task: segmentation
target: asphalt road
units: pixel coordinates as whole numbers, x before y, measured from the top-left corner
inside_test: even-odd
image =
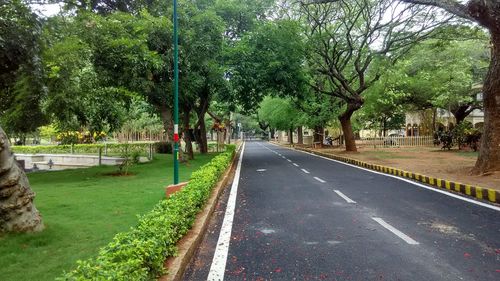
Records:
[[[239,180],[226,190],[211,222],[209,230],[185,275],[184,280],[480,280],[500,280],[500,208],[483,206],[446,195],[403,180],[375,173],[326,159],[262,142],[247,142],[244,149]]]

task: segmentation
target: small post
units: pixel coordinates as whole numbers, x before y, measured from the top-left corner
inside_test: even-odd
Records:
[[[71,154],[74,154],[74,145],[72,142],[71,147],[71,152],[70,150]]]
[[[153,145],[151,142],[149,145],[149,160],[152,160],[153,158]]]
[[[98,150],[98,165],[101,166],[102,164],[102,147],[99,147]]]

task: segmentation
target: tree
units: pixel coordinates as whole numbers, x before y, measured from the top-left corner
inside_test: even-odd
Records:
[[[31,189],[27,178],[24,172],[18,165],[10,148],[9,141],[3,129],[0,126],[0,233],[5,232],[27,232],[40,231],[44,228],[40,214],[33,203],[35,194]]]
[[[470,0],[465,3],[455,0],[401,0],[401,1],[414,4],[418,4],[426,6],[438,7],[453,15],[466,19],[479,24],[490,32],[491,48],[491,59],[488,71],[483,86],[483,96],[485,119],[479,154],[473,173],[480,174],[500,170],[500,106],[497,101],[500,100],[500,2],[497,0]],[[312,0],[315,2],[330,2],[339,0]]]
[[[227,82],[224,78],[224,73],[221,61],[223,42],[224,21],[212,10],[201,11],[199,10],[194,10],[195,15],[187,21],[184,28],[188,30],[185,35],[184,39],[181,43],[181,48],[184,52],[183,62],[181,65],[181,89],[184,89],[182,98],[185,110],[193,110],[197,116],[197,121],[194,128],[197,133],[198,141],[201,153],[208,153],[207,132],[205,121],[205,116],[214,97],[220,92],[227,91],[228,87]],[[185,123],[190,119],[186,116]]]
[[[497,101],[500,100],[500,2],[496,0],[471,0],[463,4],[458,1],[450,0],[443,1],[427,0],[403,0],[401,1],[417,4],[439,7],[452,14],[469,20],[478,23],[490,32],[491,40],[491,59],[489,69],[483,85],[483,96],[485,119],[478,160],[475,165],[473,172],[479,174],[500,170],[500,106]]]
[[[90,95],[103,97],[118,107],[121,101],[125,102],[135,95],[140,95],[155,108],[163,123],[167,136],[171,136],[172,127],[172,90],[171,83],[172,79],[171,54],[171,22],[165,17],[152,17],[147,11],[135,16],[130,14],[118,12],[105,16],[81,12],[78,16],[69,20],[75,26],[65,40],[75,40],[74,44],[65,44],[64,47],[72,46],[76,49],[82,49],[81,57],[88,55],[89,62],[81,61],[87,66],[81,70],[87,69],[90,76],[95,73],[96,80],[94,84],[99,91]],[[115,108],[111,105],[110,112]],[[78,52],[72,54],[78,55]]]
[[[487,51],[487,43],[481,40],[471,40],[467,41],[434,41],[426,42],[414,49],[406,62],[412,62],[407,77],[403,83],[407,83],[411,81],[416,85],[425,81],[431,87],[425,92],[432,97],[427,101],[435,106],[449,110],[454,116],[458,126],[474,109],[482,109],[482,101],[477,98],[478,94],[482,91],[482,85],[489,58]]]
[[[301,125],[301,114],[293,104],[291,100],[279,98],[266,97],[262,102],[258,111],[259,118],[268,122],[270,126],[279,130],[284,130],[288,131],[289,135],[289,142],[293,144],[293,135],[294,127]]]
[[[302,113],[301,118],[302,125],[304,125],[314,129],[313,138],[313,142],[318,142],[323,143],[324,139],[324,132],[325,128],[335,117],[339,113],[335,111],[340,109],[339,100],[333,97],[325,95],[314,90],[314,89],[310,89],[302,93],[302,95],[296,98],[294,104],[297,109]]]
[[[45,82],[49,91],[44,101],[44,111],[57,123],[60,130],[76,130],[85,129],[93,132],[114,131],[120,128],[123,122],[125,111],[123,110],[126,100],[130,99],[128,92],[123,89],[110,86],[103,86],[104,77],[98,77],[91,59],[93,53],[92,48],[80,38],[72,34],[77,26],[65,25],[64,29],[60,29],[59,25],[63,23],[65,19],[53,18],[47,26],[46,36],[47,46],[51,47],[46,49],[43,57],[47,75]]]
[[[276,20],[259,24],[255,29],[245,35],[231,51],[229,65],[228,76],[235,91],[234,101],[238,103],[245,111],[250,112],[256,109],[265,96],[271,94],[282,97],[289,96],[298,96],[307,89],[307,82],[304,67],[304,42],[298,22],[289,20]]]
[[[385,70],[382,66],[393,64],[415,44],[431,35],[433,30],[440,24],[428,9],[409,5],[399,4],[389,0],[375,1],[355,0],[351,1],[314,1],[301,4],[308,25],[309,67],[315,72],[316,82],[312,85],[318,91],[342,100],[344,104],[344,111],[338,116],[345,138],[347,151],[357,151],[351,119],[354,112],[361,108],[364,103],[363,93],[373,85],[381,76]],[[334,2],[318,5],[316,3]]]
[[[0,60],[2,64],[0,71],[0,120],[7,132],[19,134],[24,143],[24,134],[36,131],[37,127],[45,123],[46,119],[41,110],[40,103],[45,94],[43,82],[43,71],[40,57],[41,53],[41,24],[38,17],[26,6],[21,1],[15,0],[13,1],[1,1],[0,6],[0,49]]]
[[[404,107],[407,94],[398,90],[394,85],[396,80],[400,80],[402,75],[399,75],[393,71],[388,71],[380,80],[367,90],[365,97],[366,102],[360,113],[359,119],[371,129],[378,129],[380,133],[379,135],[385,137],[387,130],[399,130],[403,127],[405,122]]]

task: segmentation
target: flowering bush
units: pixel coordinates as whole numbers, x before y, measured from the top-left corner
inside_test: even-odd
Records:
[[[57,140],[62,144],[85,144],[94,143],[103,139],[106,137],[106,133],[102,131],[100,132],[95,132],[91,133],[90,131],[86,131],[82,132],[78,131],[69,131],[65,132],[62,132],[57,135]]]

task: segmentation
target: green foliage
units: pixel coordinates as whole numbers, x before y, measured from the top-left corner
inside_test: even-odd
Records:
[[[127,111],[126,116],[125,114],[126,119],[121,128],[121,132],[125,132],[129,131],[134,132],[142,132],[147,134],[152,133],[158,134],[163,133],[163,127],[162,122],[158,116],[155,112],[154,108],[149,104],[141,97],[134,97],[131,102]]]
[[[156,142],[154,148],[155,146],[155,149],[156,153],[165,154],[172,154],[172,150],[173,150],[171,142]]]
[[[464,121],[454,127],[452,132],[455,141],[460,149],[464,146],[468,146],[475,151],[477,151],[479,147],[479,142],[481,138],[482,132],[479,130],[473,127],[472,123],[468,122],[469,121]]]
[[[26,154],[69,154],[72,150],[71,145],[53,145],[49,146],[12,146],[13,153]],[[73,154],[97,154],[100,148],[104,151],[105,148],[109,154],[114,155],[120,155],[125,144],[121,143],[110,143],[106,144],[77,144],[73,145]],[[133,150],[137,150],[142,151],[143,155],[147,155],[149,148],[150,143],[132,143],[126,145]]]
[[[481,130],[473,127],[472,122],[464,121],[454,127],[452,131],[441,131],[435,134],[436,139],[435,144],[442,144],[442,149],[446,149],[450,150],[456,144],[460,150],[465,146],[469,146],[472,150],[476,151],[479,149],[480,141],[482,134]]]
[[[386,130],[397,130],[404,127],[405,119],[405,107],[404,100],[409,95],[397,89],[392,83],[397,80],[399,74],[388,71],[385,75],[370,88],[365,92],[365,103],[358,116],[359,121],[363,123],[365,127],[378,130],[383,134]]]
[[[2,65],[0,72],[0,122],[7,133],[24,134],[34,132],[36,128],[45,123],[46,119],[41,110],[41,101],[46,93],[43,84],[43,71],[40,58],[41,48],[41,24],[38,17],[20,0],[0,2],[0,61]]]
[[[128,232],[117,234],[111,243],[101,249],[98,256],[94,259],[83,261],[79,261],[76,269],[64,275],[60,280],[104,280],[108,279],[119,280],[146,280],[155,279],[164,272],[163,265],[166,258],[177,253],[176,243],[191,227],[194,222],[196,215],[203,206],[210,195],[212,189],[231,161],[235,150],[235,145],[227,145],[227,151],[215,157],[212,161],[193,173],[187,186],[167,199],[158,203],[153,210],[140,218],[139,223]]]
[[[266,97],[262,102],[258,113],[259,119],[268,122],[270,126],[279,130],[288,130],[301,125],[301,113],[295,108],[290,100],[280,98],[276,98]]]
[[[49,125],[40,127],[39,130],[40,137],[47,140],[51,140],[56,138],[57,134],[57,130],[53,124],[51,124]]]
[[[393,87],[407,94],[403,102],[414,105],[418,109],[423,109],[435,106],[453,111],[461,106],[472,106],[476,108],[481,107],[475,96],[479,91],[474,91],[473,86],[477,84],[481,84],[487,68],[489,59],[487,44],[486,40],[450,41],[428,40],[417,46],[399,62],[391,72],[396,76],[392,80]]]
[[[445,149],[450,150],[454,145],[454,137],[452,132],[448,131],[441,131],[436,134],[437,140],[435,143],[437,145],[441,144],[442,145],[442,149]]]
[[[125,143],[119,148],[120,152],[120,157],[123,158],[122,162],[118,165],[119,173],[126,176],[127,175],[130,168],[134,165],[140,163],[141,149],[140,147],[130,145],[130,143]]]
[[[291,20],[277,20],[260,24],[253,30],[245,35],[229,53],[230,63],[229,74],[235,90],[235,100],[248,112],[256,109],[265,96],[272,94],[282,96],[299,96],[307,87],[307,81],[304,69],[304,55],[305,47],[299,23]]]

